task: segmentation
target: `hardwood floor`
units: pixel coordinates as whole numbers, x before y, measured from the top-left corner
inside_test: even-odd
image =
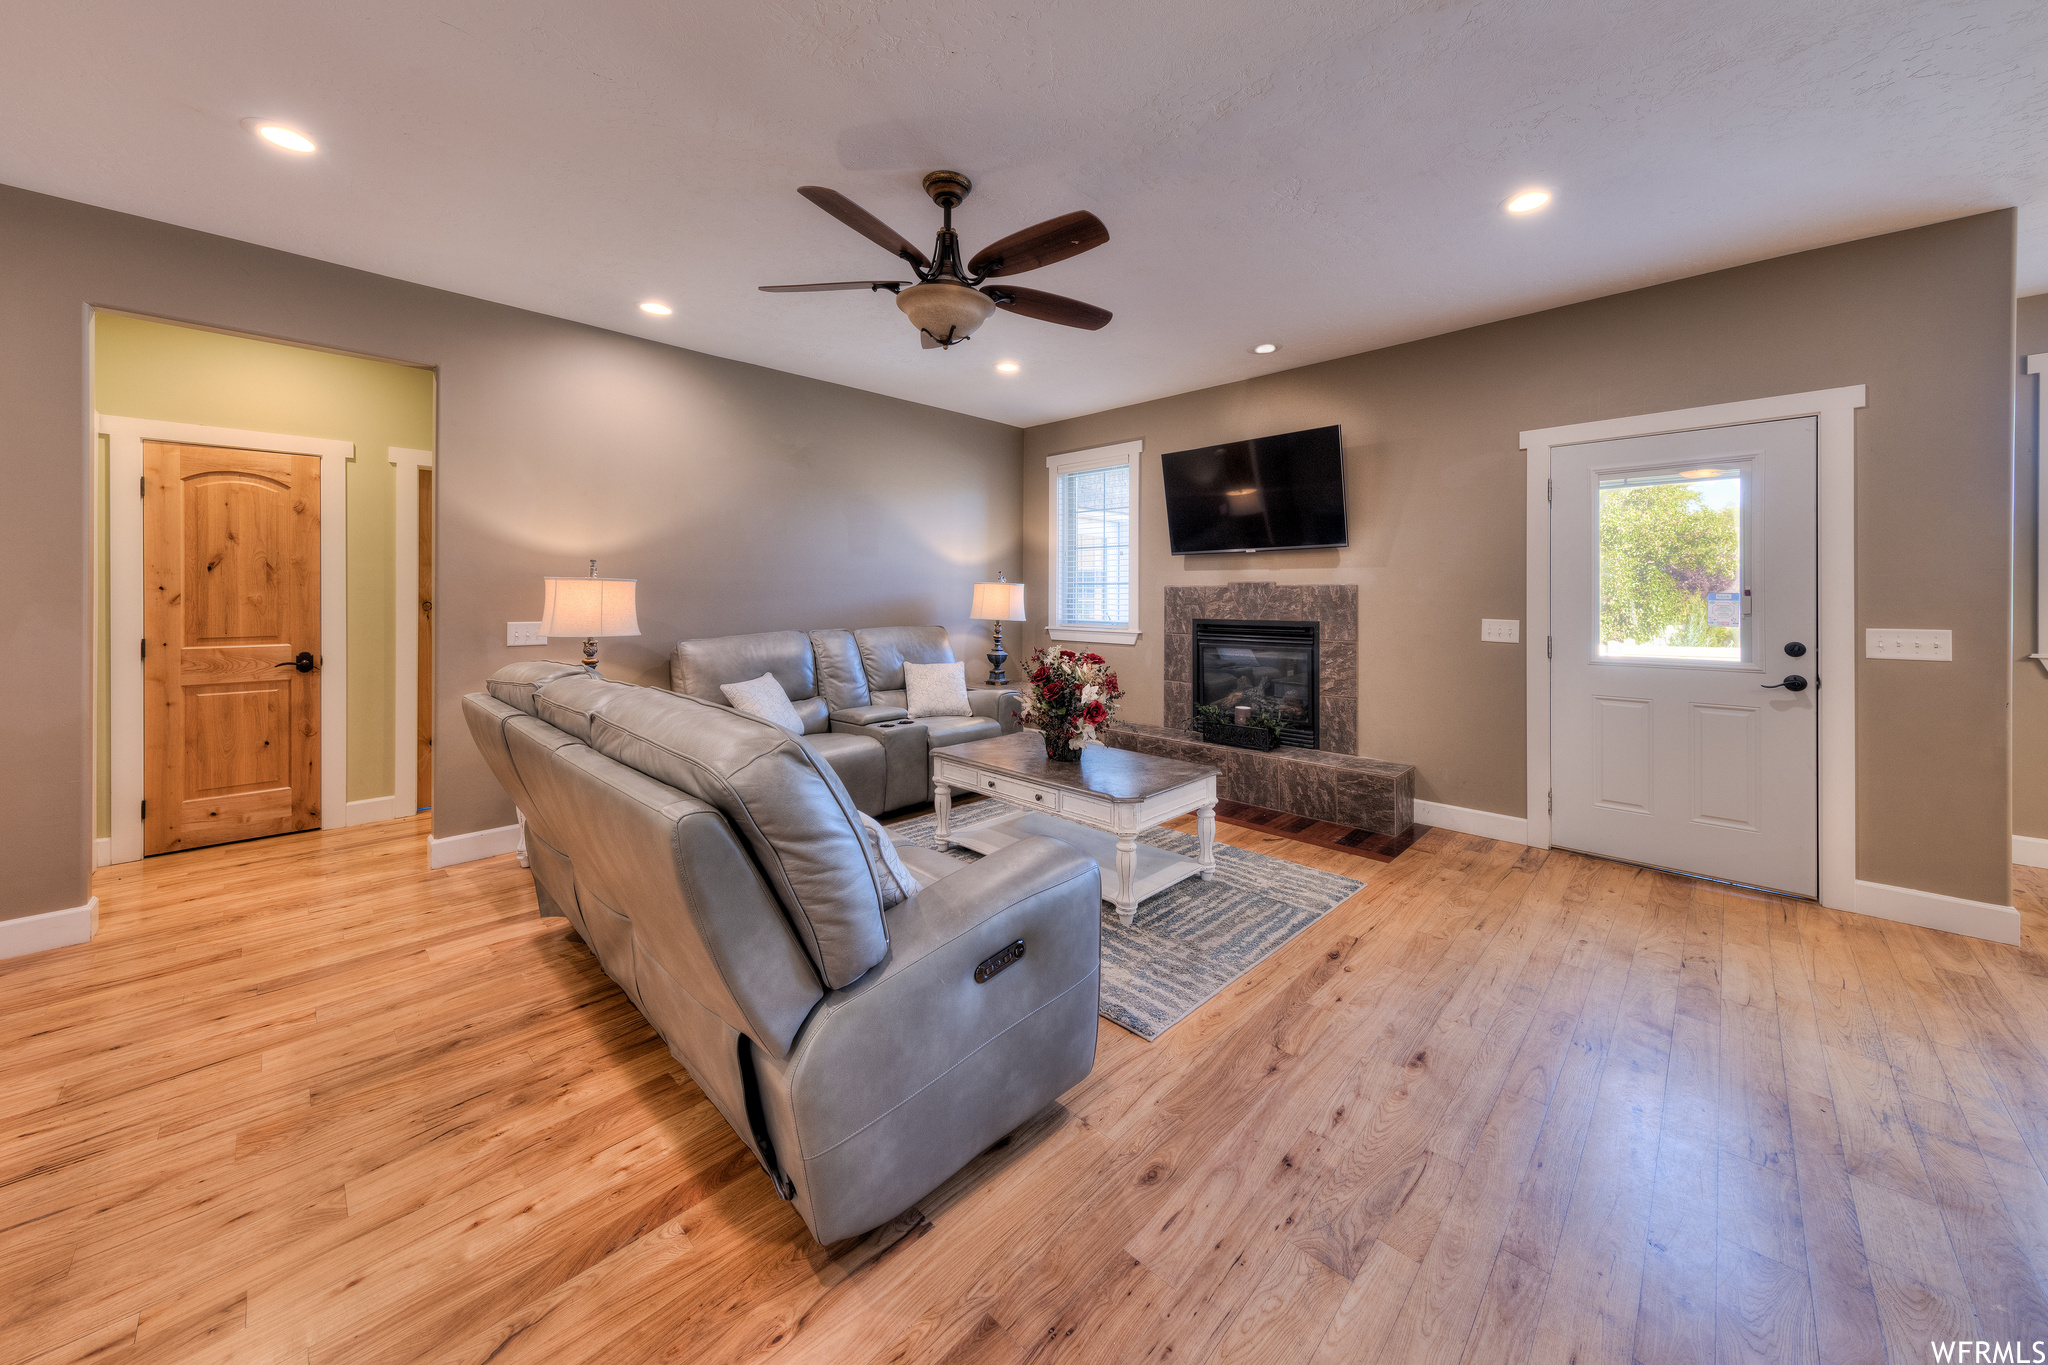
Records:
[[[1929,1339],[2048,1339],[2048,981],[2042,873],[2020,869],[2028,946],[2014,950],[1589,859],[1433,830],[1389,864],[1231,826],[1218,838],[1366,879],[1369,887],[1152,1045],[1105,1023],[1091,1079],[888,1228],[856,1243],[818,1249],[722,1121],[561,921],[535,918],[530,883],[510,857],[430,872],[422,819],[182,853],[100,873],[101,930],[95,943],[0,963],[0,1362],[516,1362],[1420,1362],[1927,1361]]]

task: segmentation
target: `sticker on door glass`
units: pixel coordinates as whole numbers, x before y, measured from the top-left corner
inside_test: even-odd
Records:
[[[1654,659],[1676,662],[1742,662],[1743,650],[1740,584],[1745,581],[1742,524],[1747,465],[1736,462],[1715,467],[1612,472],[1599,479],[1597,511],[1599,582],[1598,657]]]

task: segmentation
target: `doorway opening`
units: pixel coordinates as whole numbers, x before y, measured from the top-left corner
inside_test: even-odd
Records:
[[[96,866],[212,843],[412,815],[420,765],[420,652],[431,658],[431,634],[419,626],[419,469],[432,465],[435,373],[429,368],[101,310],[91,318],[97,599]],[[407,568],[407,608],[396,608],[400,564]],[[402,484],[391,452],[409,457]]]
[[[392,764],[395,814],[416,814],[432,808],[433,736],[432,677],[433,662],[433,601],[434,478],[433,455],[429,450],[392,447],[387,458],[395,472],[394,594],[391,614],[395,629],[395,698]]]
[[[1815,670],[1849,662],[1819,655],[1816,626],[1816,419],[1796,418],[1551,447],[1551,841],[1573,850],[1811,897],[1817,894],[1817,725],[1822,699]]]
[[[1811,417],[1815,419],[1815,496],[1813,519],[1816,565],[1812,640],[1770,641],[1772,650],[1797,641],[1838,662],[1826,676],[1826,705],[1815,715],[1815,882],[1818,900],[1834,908],[1856,908],[1860,894],[1856,874],[1855,720],[1856,716],[1854,413],[1866,403],[1863,386],[1841,388],[1524,432],[1521,443],[1527,453],[1526,668],[1528,843],[1552,847],[1556,830],[1553,808],[1558,737],[1553,731],[1559,623],[1553,618],[1557,546],[1553,537],[1554,455],[1559,447]],[[1607,689],[1616,755],[1623,757],[1631,734],[1648,746],[1653,736],[1647,712],[1626,707],[1647,698],[1625,688]],[[1644,639],[1617,632],[1619,645],[1730,648],[1729,638],[1702,633],[1697,646],[1684,646],[1666,621]],[[1732,722],[1747,700],[1709,719]],[[1684,861],[1653,857],[1641,860],[1684,867]],[[1588,599],[1585,611],[1598,611],[1598,599]],[[1681,477],[1694,466],[1685,464],[1673,471]],[[1760,670],[1761,652],[1749,656]],[[1779,697],[1783,689],[1758,693]]]
[[[416,792],[413,804],[416,811],[430,811],[432,803],[433,739],[432,686],[432,526],[433,473],[431,467],[418,470],[416,496],[418,510],[416,606],[415,636],[419,655],[415,666],[416,722],[414,731]]]

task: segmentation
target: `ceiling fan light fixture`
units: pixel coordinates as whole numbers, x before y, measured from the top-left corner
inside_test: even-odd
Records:
[[[1552,196],[1548,191],[1533,189],[1518,194],[1506,201],[1504,209],[1511,214],[1522,214],[1532,212],[1545,206],[1551,201]]]
[[[995,308],[993,300],[966,285],[942,282],[928,282],[905,289],[896,295],[896,304],[920,331],[943,348],[967,339]]]

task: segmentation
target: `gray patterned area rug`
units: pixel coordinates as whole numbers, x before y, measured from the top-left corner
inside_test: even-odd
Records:
[[[1186,880],[1141,902],[1132,925],[1126,928],[1105,900],[1102,913],[1102,970],[1100,1008],[1102,1016],[1145,1039],[1152,1041],[1360,889],[1363,882],[1216,842],[1216,875],[1214,881]],[[887,826],[895,840],[937,850],[935,814]],[[1014,809],[990,799],[954,809],[951,825],[957,830],[1012,813]],[[1139,835],[1141,841],[1192,858],[1198,854],[1196,836],[1158,827]],[[945,851],[964,862],[982,856],[960,847]]]

